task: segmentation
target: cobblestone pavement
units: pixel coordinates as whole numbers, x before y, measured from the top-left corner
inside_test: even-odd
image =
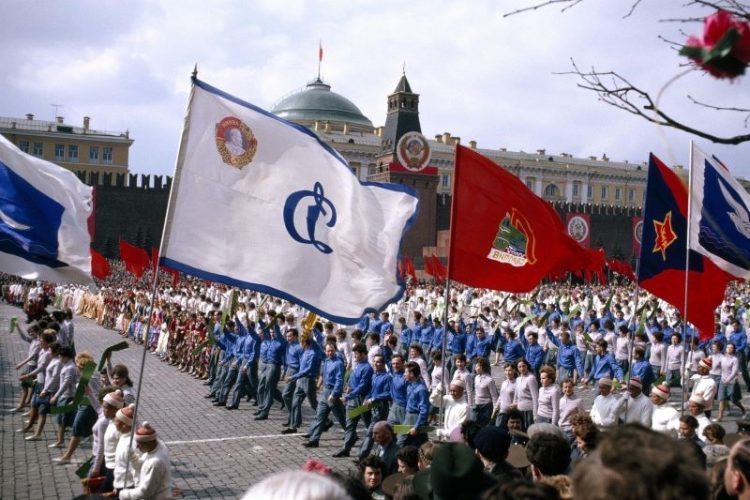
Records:
[[[309,450],[301,446],[304,441],[299,435],[280,435],[286,414],[275,405],[267,421],[254,421],[252,417],[253,407],[244,400],[236,412],[214,407],[203,397],[208,391],[202,382],[161,361],[153,354],[147,354],[138,421],[149,420],[168,444],[172,459],[174,484],[185,498],[236,498],[252,484],[278,470],[299,468],[309,458],[315,458],[340,471],[353,469],[352,459],[330,457],[340,448],[343,435],[341,430],[333,430],[323,435],[320,448]],[[23,426],[24,416],[7,411],[17,403],[18,385],[15,364],[26,356],[27,346],[17,335],[8,335],[8,321],[11,316],[23,317],[21,311],[6,304],[0,304],[0,450],[2,457],[0,480],[0,499],[28,499],[71,498],[82,492],[80,482],[75,474],[76,464],[86,460],[91,452],[90,444],[83,444],[76,453],[73,464],[59,466],[51,460],[62,452],[46,448],[54,441],[55,422],[47,422],[43,441],[27,442],[15,430]],[[122,340],[114,331],[104,329],[91,320],[79,316],[75,321],[76,346],[79,351],[90,350],[97,359],[105,348]],[[113,354],[113,362],[127,364],[134,382],[138,379],[143,347],[133,344],[130,348]],[[594,395],[587,388],[579,391],[589,408]],[[310,408],[306,406],[303,417],[305,431],[313,415]],[[499,367],[493,367],[493,374],[499,383],[502,372]],[[727,432],[734,432],[737,426],[732,422],[725,422]]]

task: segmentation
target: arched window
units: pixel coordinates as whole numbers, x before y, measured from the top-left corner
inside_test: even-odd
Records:
[[[554,184],[549,184],[545,189],[544,195],[547,197],[558,197],[560,192],[558,187]]]

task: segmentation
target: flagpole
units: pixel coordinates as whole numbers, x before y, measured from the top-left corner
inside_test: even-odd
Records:
[[[197,64],[191,75],[191,92],[182,135],[177,157],[173,179],[171,186],[160,244],[159,255],[154,272],[151,301],[147,323],[146,327],[147,339],[151,325],[153,313],[153,308],[156,297],[160,267],[159,261],[164,251],[165,236],[168,232],[171,225],[172,215],[174,208],[174,195],[177,191],[181,172],[181,166],[183,162],[189,130],[191,105],[193,100],[195,87],[194,83],[197,78]],[[141,394],[142,384],[144,374],[146,355],[148,348],[148,339],[144,344],[137,388],[133,420],[133,426],[136,425]],[[135,433],[135,427],[131,431],[128,449],[132,448],[133,441]],[[126,470],[129,466],[130,456],[129,453],[126,462]]]
[[[454,226],[454,212],[456,205],[456,195],[458,191],[456,186],[459,176],[458,177],[459,162],[457,158],[458,152],[458,143],[454,147],[454,158],[453,181],[451,184],[451,199],[450,222],[449,228],[450,234],[447,256],[447,269],[445,299],[445,308],[443,317],[444,332],[442,340],[442,356],[441,360],[442,370],[442,379],[448,381],[448,386],[452,380],[446,379],[447,355],[446,357],[447,345],[447,339],[449,331],[448,316],[450,295],[451,277],[451,259],[452,249],[454,242],[453,234]],[[444,402],[441,396],[438,420],[442,429],[444,426]]]
[[[691,220],[691,205],[692,191],[693,169],[693,142],[691,139],[690,144],[688,178],[688,195],[687,218],[687,224],[685,248],[685,258],[684,303],[684,314],[682,320],[684,326],[683,331],[683,353],[680,366],[681,386],[681,415],[684,415],[686,399],[686,390],[688,386],[688,381],[685,372],[688,349],[687,341],[688,305],[689,284],[690,254]]]

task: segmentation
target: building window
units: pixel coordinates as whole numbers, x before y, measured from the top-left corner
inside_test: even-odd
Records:
[[[446,174],[441,176],[441,183],[442,187],[446,188],[450,187],[450,175]]]
[[[44,152],[43,154],[44,149],[43,147],[43,143],[41,143],[35,142],[33,148],[33,154],[38,157],[43,157]]]
[[[601,186],[601,199],[603,200],[607,200],[608,196],[608,187],[606,186]]]
[[[19,149],[25,153],[29,153],[29,149],[30,145],[29,141],[21,140],[23,141],[19,141],[18,145]]]
[[[589,185],[587,187],[587,195],[586,195],[589,200],[593,198],[593,186]]]
[[[99,147],[90,146],[89,149],[89,163],[98,163],[99,159]]]
[[[549,184],[545,189],[544,195],[547,197],[555,198],[559,196],[559,191],[558,187],[554,184]]]
[[[65,148],[63,144],[55,144],[55,160],[59,160],[61,161],[65,159]]]
[[[535,179],[532,177],[526,179],[525,183],[528,189],[532,191],[535,191]]]
[[[78,159],[78,146],[76,145],[69,145],[68,148],[68,160],[71,161],[77,161]]]
[[[635,191],[634,189],[630,189],[628,193],[628,201],[630,202],[634,202],[635,198]]]
[[[615,200],[617,201],[621,201],[622,198],[621,193],[621,187],[620,189],[619,187],[615,189]]]
[[[581,186],[580,182],[573,182],[572,191],[573,198],[574,197],[580,197],[580,190]]]
[[[112,147],[103,147],[102,150],[102,157],[103,163],[108,164],[112,164]]]

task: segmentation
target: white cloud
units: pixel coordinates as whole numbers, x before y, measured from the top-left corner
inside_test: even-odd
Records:
[[[352,100],[376,125],[385,123],[386,99],[400,77],[403,62],[414,91],[420,93],[422,130],[428,137],[448,130],[466,141],[476,139],[482,147],[532,151],[538,148],[584,156],[606,154],[614,160],[643,161],[650,150],[670,161],[685,164],[690,136],[682,132],[665,131],[599,102],[593,93],[578,88],[576,78],[552,73],[569,71],[572,56],[582,69],[617,70],[653,95],[680,70],[685,61],[656,35],[679,41],[685,38],[679,31],[700,32],[699,24],[659,23],[658,19],[673,16],[678,3],[644,0],[632,16],[624,19],[630,3],[586,2],[562,14],[554,7],[505,18],[501,15],[532,0],[452,2],[445,0],[403,2],[395,0],[338,1],[334,0],[188,1],[152,1],[105,3],[88,0],[73,1],[78,9],[50,0],[29,3],[16,0],[0,6],[5,28],[0,34],[2,46],[15,48],[0,53],[1,74],[0,114],[18,116],[34,111],[41,118],[51,117],[50,103],[63,103],[66,117],[75,122],[87,115],[102,128],[128,130],[136,141],[131,151],[131,168],[138,172],[168,173],[172,170],[186,105],[190,73],[197,62],[199,78],[267,109],[290,91],[301,88],[316,75],[318,39],[325,48],[321,74],[334,90]],[[746,132],[742,115],[694,109],[684,95],[718,104],[741,105],[750,97],[746,78],[730,84],[693,72],[670,85],[662,99],[663,110],[713,132],[728,135]],[[750,178],[747,146],[717,146],[700,139],[699,145],[723,158],[738,173]]]

